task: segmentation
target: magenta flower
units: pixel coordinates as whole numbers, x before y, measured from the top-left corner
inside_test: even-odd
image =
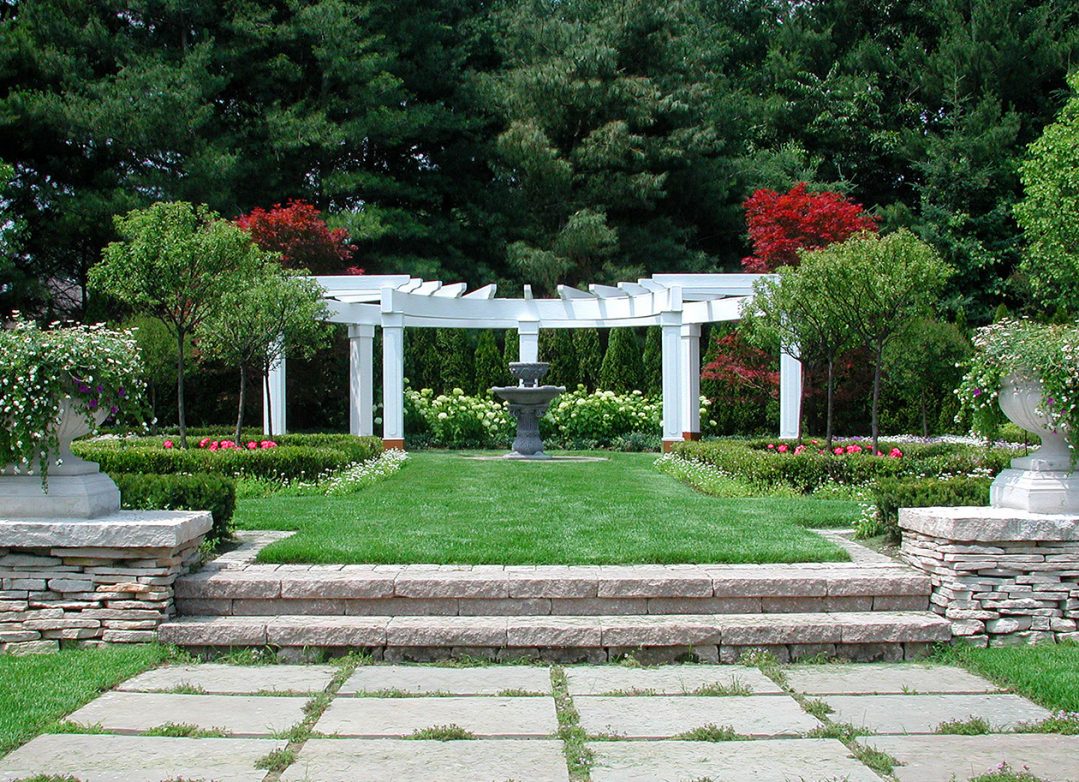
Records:
[[[788,452],[789,448],[786,444],[783,444],[778,447],[778,452],[783,453],[784,453]]]
[[[172,440],[165,440],[163,443],[163,447],[166,449],[171,449],[175,446]]]

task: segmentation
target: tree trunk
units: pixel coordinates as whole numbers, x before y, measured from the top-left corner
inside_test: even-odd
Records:
[[[928,405],[923,395],[921,402],[921,412],[922,422],[923,438],[929,438],[928,411]]]
[[[184,349],[184,340],[185,332],[183,328],[177,327],[177,344],[178,348],[177,359],[177,396],[178,420],[181,448],[188,448],[185,408],[184,385],[185,360]]]
[[[240,384],[238,408],[237,418],[235,430],[235,441],[239,446],[241,443],[241,437],[244,415],[244,411],[246,392],[246,368],[240,365]]]
[[[876,347],[874,359],[874,374],[871,418],[872,446],[874,455],[879,449],[879,405],[882,369],[882,361],[883,345],[878,343]]]
[[[832,447],[833,439],[833,414],[834,392],[834,357],[829,357],[827,365],[826,411],[826,448],[830,451]]]
[[[266,421],[266,434],[267,438],[272,439],[273,433],[271,398],[269,384],[269,366],[262,368],[262,382],[264,393],[265,421]]]
[[[151,380],[148,384],[151,418],[150,433],[156,435],[158,432],[157,397],[156,382]]]

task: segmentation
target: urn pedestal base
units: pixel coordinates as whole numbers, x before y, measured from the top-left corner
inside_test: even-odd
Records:
[[[1079,514],[1079,472],[1054,470],[1018,469],[1013,467],[1000,472],[990,487],[990,502],[993,507],[1025,511],[1031,513],[1060,514]]]
[[[43,491],[40,475],[0,475],[0,514],[7,518],[94,518],[114,513],[120,509],[120,494],[116,485],[107,475],[96,470],[95,464],[95,471],[78,474],[49,474],[47,493]]]

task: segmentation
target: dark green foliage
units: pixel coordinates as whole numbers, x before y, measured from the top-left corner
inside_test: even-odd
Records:
[[[211,541],[223,540],[231,535],[231,523],[236,501],[236,485],[234,480],[220,475],[204,473],[180,474],[110,473],[121,492],[122,506],[127,509],[210,510],[213,517],[213,528],[206,538]]]
[[[540,330],[539,359],[550,363],[549,373],[544,380],[545,383],[566,387],[569,391],[575,389],[580,380],[580,369],[572,329],[556,329],[552,330]]]
[[[873,486],[873,501],[876,508],[878,522],[888,530],[888,535],[894,539],[899,539],[898,515],[899,509],[905,507],[960,506],[988,506],[991,478],[952,478],[944,480],[936,478],[917,478],[913,479],[881,479]]]
[[[475,368],[475,377],[474,388],[477,395],[482,397],[488,395],[490,387],[508,384],[510,378],[507,366],[498,347],[494,332],[490,330],[482,330],[479,335],[476,348],[474,364]]]
[[[519,335],[516,329],[509,329],[504,333],[503,352],[503,363],[506,365],[508,374],[508,363],[517,362],[519,357]]]
[[[410,328],[405,330],[405,375],[411,387],[418,390],[425,388],[441,390],[440,374],[442,362],[438,347],[436,330],[428,328]]]
[[[286,435],[274,438],[279,447],[254,451],[220,450],[216,452],[194,447],[187,449],[162,447],[162,438],[146,438],[118,441],[82,441],[74,444],[74,449],[81,457],[97,462],[107,473],[210,473],[229,476],[259,477],[277,480],[313,479],[326,472],[338,470],[350,464],[375,458],[382,450],[381,440],[375,436],[327,435]],[[189,436],[196,442],[203,436],[222,437],[219,429],[212,436],[193,429]],[[262,435],[254,434],[251,439],[260,440]]]
[[[957,365],[971,355],[972,347],[968,338],[956,325],[923,317],[911,323],[884,352],[886,383],[885,430],[919,432],[925,437],[940,431],[949,431],[955,427],[954,419],[959,406],[953,390],[958,387],[964,372]]]
[[[905,444],[897,446],[903,454],[902,458],[870,456],[866,453],[837,455],[817,452],[824,446],[807,442],[806,452],[797,455],[793,453],[796,443],[785,443],[791,452],[782,453],[769,449],[767,445],[781,446],[784,442],[776,440],[715,440],[675,444],[675,452],[684,457],[701,461],[725,473],[761,486],[787,485],[807,494],[829,482],[851,485],[862,485],[888,478],[911,478],[926,474],[962,474],[985,469],[991,476],[1004,469],[1017,454],[1013,450],[944,444],[917,445]],[[880,446],[887,455],[893,446],[883,440]],[[848,445],[847,441],[836,441],[836,447]],[[862,447],[868,448],[868,443],[863,441]]]
[[[474,355],[468,332],[463,329],[438,329],[436,335],[437,349],[441,364],[439,378],[440,386],[432,388],[437,391],[448,393],[457,387],[463,390],[472,388],[474,381]]]
[[[590,390],[595,390],[598,386],[603,357],[603,353],[598,330],[593,328],[573,330],[573,337],[578,364],[578,382]]]
[[[604,390],[623,392],[639,390],[643,379],[643,368],[640,344],[635,332],[629,328],[616,328],[610,330],[607,349],[599,373],[598,387]]]
[[[641,389],[646,395],[658,396],[662,395],[662,330],[658,325],[647,328],[646,334],[643,361],[644,380]]]

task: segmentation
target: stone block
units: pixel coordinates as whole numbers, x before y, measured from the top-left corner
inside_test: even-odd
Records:
[[[157,632],[150,630],[121,630],[105,629],[102,633],[102,640],[109,643],[147,643],[152,642],[157,639]]]
[[[317,573],[313,571],[304,575],[290,575],[281,577],[281,598],[310,599],[316,598],[329,599],[360,599],[383,598],[393,596],[395,588],[395,578],[393,574],[369,573],[351,575],[336,571]]]
[[[670,614],[743,614],[760,613],[762,609],[762,598],[757,597],[743,598],[716,598],[651,598],[647,600],[647,613],[655,615]]]
[[[506,567],[506,575],[508,579],[509,598],[555,598],[568,599],[593,598],[597,596],[599,568],[572,568],[560,566],[518,567]]]
[[[58,650],[58,641],[54,640],[29,640],[21,642],[4,643],[0,644],[0,652],[14,655],[45,654],[54,652]]]
[[[464,598],[457,601],[458,607],[458,614],[462,616],[536,616],[549,615],[551,611],[551,599],[542,598],[475,599],[474,599]]]
[[[390,593],[399,597],[440,599],[455,598],[494,599],[509,597],[509,580],[504,573],[496,574],[465,572],[440,572],[426,573],[414,570],[407,570],[398,575]]]
[[[169,643],[181,646],[216,647],[265,646],[267,642],[266,618],[258,617],[198,617],[174,621],[161,625],[157,631],[159,640],[163,643]]]
[[[362,600],[345,600],[345,615],[354,616],[454,616],[458,614],[458,599],[422,599],[393,597],[389,598]]]
[[[488,646],[501,647],[507,645],[507,619],[503,617],[391,617],[386,629],[386,643],[390,645],[439,647],[452,646]]]
[[[200,537],[212,528],[211,514],[203,511],[120,511],[110,515],[93,518],[52,519],[32,518],[0,518],[0,536],[13,547],[51,548],[61,540],[73,547],[150,548],[174,549]]]
[[[603,646],[645,647],[719,645],[721,633],[717,618],[686,615],[669,615],[665,616],[647,616],[601,617]]]
[[[640,615],[647,614],[649,601],[644,598],[591,598],[565,599],[551,598],[551,614],[571,616],[584,615],[588,616],[609,615]]]
[[[315,731],[339,736],[376,737],[408,736],[417,730],[439,725],[455,724],[479,737],[525,737],[543,738],[554,734],[558,730],[553,699],[546,697],[450,697],[382,698],[341,698],[334,700],[315,726]]]
[[[0,628],[0,643],[16,643],[40,639],[40,633],[36,631],[23,629],[15,629],[7,630]]]
[[[387,620],[383,617],[288,616],[269,618],[266,625],[267,641],[270,645],[307,647],[354,647],[381,646],[387,644]]]
[[[626,568],[621,574],[615,575],[610,568],[605,571],[597,586],[597,597],[602,598],[704,598],[713,596],[712,578],[702,571],[688,572],[671,571],[660,568],[641,566],[633,568]]]
[[[514,647],[604,647],[602,626],[598,617],[518,617],[506,622],[507,646]]]

